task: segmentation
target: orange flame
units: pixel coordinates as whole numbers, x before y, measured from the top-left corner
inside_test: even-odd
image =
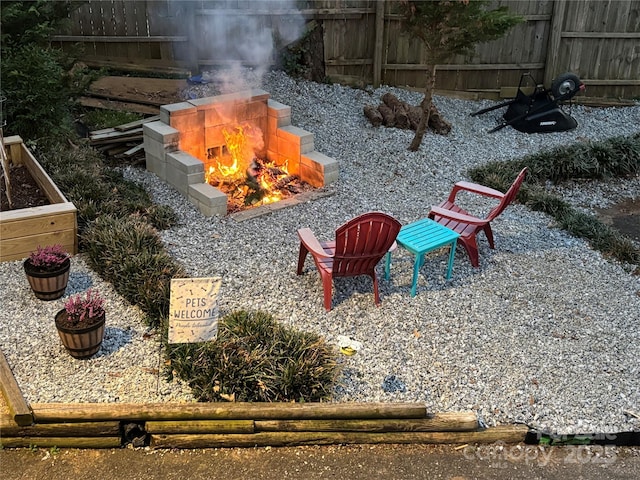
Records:
[[[205,175],[205,181],[224,190],[224,184],[230,185],[244,179],[255,159],[255,150],[262,148],[263,144],[262,134],[259,129],[255,128],[248,124],[222,129],[228,155],[220,155],[216,161],[216,167],[210,166]],[[277,187],[278,182],[289,175],[287,164],[278,167],[274,162],[265,161],[255,169],[256,174],[255,179],[262,194],[259,204],[273,203],[283,199],[284,195]],[[249,187],[236,185],[232,190],[245,194]]]

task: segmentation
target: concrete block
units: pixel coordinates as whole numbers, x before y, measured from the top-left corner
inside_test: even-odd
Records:
[[[143,137],[147,136],[164,144],[177,143],[180,135],[178,130],[161,121],[156,121],[152,122],[143,123]]]
[[[268,111],[268,116],[276,118],[286,118],[291,119],[291,107],[283,104],[274,100],[269,99],[267,103]]]
[[[191,202],[196,205],[201,213],[206,216],[224,216],[227,212],[227,197],[224,193],[212,186],[206,183],[197,183],[189,186],[189,190],[188,197]]]
[[[204,112],[198,112],[194,107],[189,113],[178,115],[171,115],[170,121],[170,125],[178,130],[183,135],[187,132],[196,132],[203,129],[204,116]]]
[[[232,115],[232,109],[226,112],[217,105],[215,104],[209,104],[206,109],[203,110],[204,118],[203,125],[205,129],[211,127],[220,126],[226,124],[233,120],[229,117]]]
[[[267,132],[273,132],[274,137],[276,132],[278,128],[282,127],[291,126],[291,116],[282,117],[268,116],[267,121]]]
[[[290,163],[299,163],[301,152],[300,145],[294,142],[278,137],[278,146],[277,150],[280,157],[283,157],[288,159]]]
[[[175,141],[168,143],[164,143],[161,141],[155,139],[148,135],[143,135],[143,144],[145,152],[156,157],[164,159],[165,153],[176,151],[178,148],[178,144],[177,137]]]
[[[188,115],[190,112],[197,111],[196,107],[195,107],[188,102],[178,102],[180,103],[170,104],[164,105],[160,107],[160,121],[168,125],[172,124],[171,123],[171,119],[181,115]]]
[[[200,158],[205,155],[205,143],[204,132],[205,131],[201,130],[196,132],[184,132],[180,135],[179,148],[180,150],[188,153],[197,158]]]
[[[238,121],[252,121],[259,118],[267,118],[267,107],[266,102],[261,100],[255,101],[256,100],[252,100],[245,102],[237,102],[235,107],[236,109],[236,117]]]
[[[269,130],[267,135],[265,135],[265,143],[267,150],[271,150],[277,153],[278,149],[278,138],[275,134],[275,130]]]
[[[146,169],[151,172],[157,175],[160,179],[166,180],[166,162],[164,158],[160,158],[149,153],[150,152],[145,151]]]
[[[204,165],[202,161],[195,157],[187,153],[180,151],[167,153],[166,158],[168,166],[170,166],[186,174],[200,173],[204,171]]]
[[[205,129],[204,140],[204,146],[205,144],[207,149],[214,147],[220,147],[225,145],[225,139],[223,134],[223,130],[224,126],[220,125],[219,126],[209,127]]]
[[[319,152],[316,151],[300,156],[300,178],[304,181],[316,187],[322,187],[334,182],[338,179],[339,173],[339,166],[336,160]]]
[[[164,105],[160,107],[161,115],[161,120],[163,112],[167,114],[171,117],[176,117],[184,115],[189,115],[194,113],[198,110],[194,105],[189,102],[181,102],[177,103]]]
[[[314,134],[298,127],[292,126],[286,126],[277,129],[275,134],[279,137],[298,144],[302,147],[302,146],[306,146],[313,145],[314,141]]]

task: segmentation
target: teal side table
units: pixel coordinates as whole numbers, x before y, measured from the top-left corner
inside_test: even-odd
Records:
[[[450,245],[450,252],[446,275],[447,280],[451,278],[457,241],[459,235],[455,232],[430,219],[423,219],[402,227],[396,239],[397,244],[405,248],[416,256],[414,266],[411,296],[416,296],[418,276],[419,270],[424,263],[424,255],[427,253],[443,246]],[[386,254],[385,271],[385,280],[390,279],[391,251]]]

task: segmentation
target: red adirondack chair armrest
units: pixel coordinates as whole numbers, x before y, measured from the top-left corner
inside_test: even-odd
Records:
[[[487,219],[481,219],[473,216],[467,215],[457,212],[452,211],[441,207],[433,206],[430,212],[430,216],[433,215],[439,216],[456,221],[473,225],[483,225],[487,223]]]
[[[460,191],[466,191],[489,197],[498,199],[502,199],[505,194],[497,190],[482,185],[464,181],[456,183],[453,188],[449,196],[449,201],[454,203],[456,194]]]
[[[300,240],[314,257],[331,258],[334,256],[327,253],[322,247],[320,243],[315,236],[310,228],[303,228],[298,230],[298,235]]]

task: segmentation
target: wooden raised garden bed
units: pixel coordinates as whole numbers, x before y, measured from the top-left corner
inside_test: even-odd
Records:
[[[50,204],[36,207],[22,208],[0,212],[0,261],[18,260],[26,257],[40,245],[60,244],[71,254],[77,253],[78,244],[77,235],[77,210],[73,203],[68,201],[24,144],[22,138],[18,136],[11,136],[4,139],[4,144],[9,162],[15,165],[24,165],[32,177],[47,197]],[[17,184],[14,188],[20,188]]]

